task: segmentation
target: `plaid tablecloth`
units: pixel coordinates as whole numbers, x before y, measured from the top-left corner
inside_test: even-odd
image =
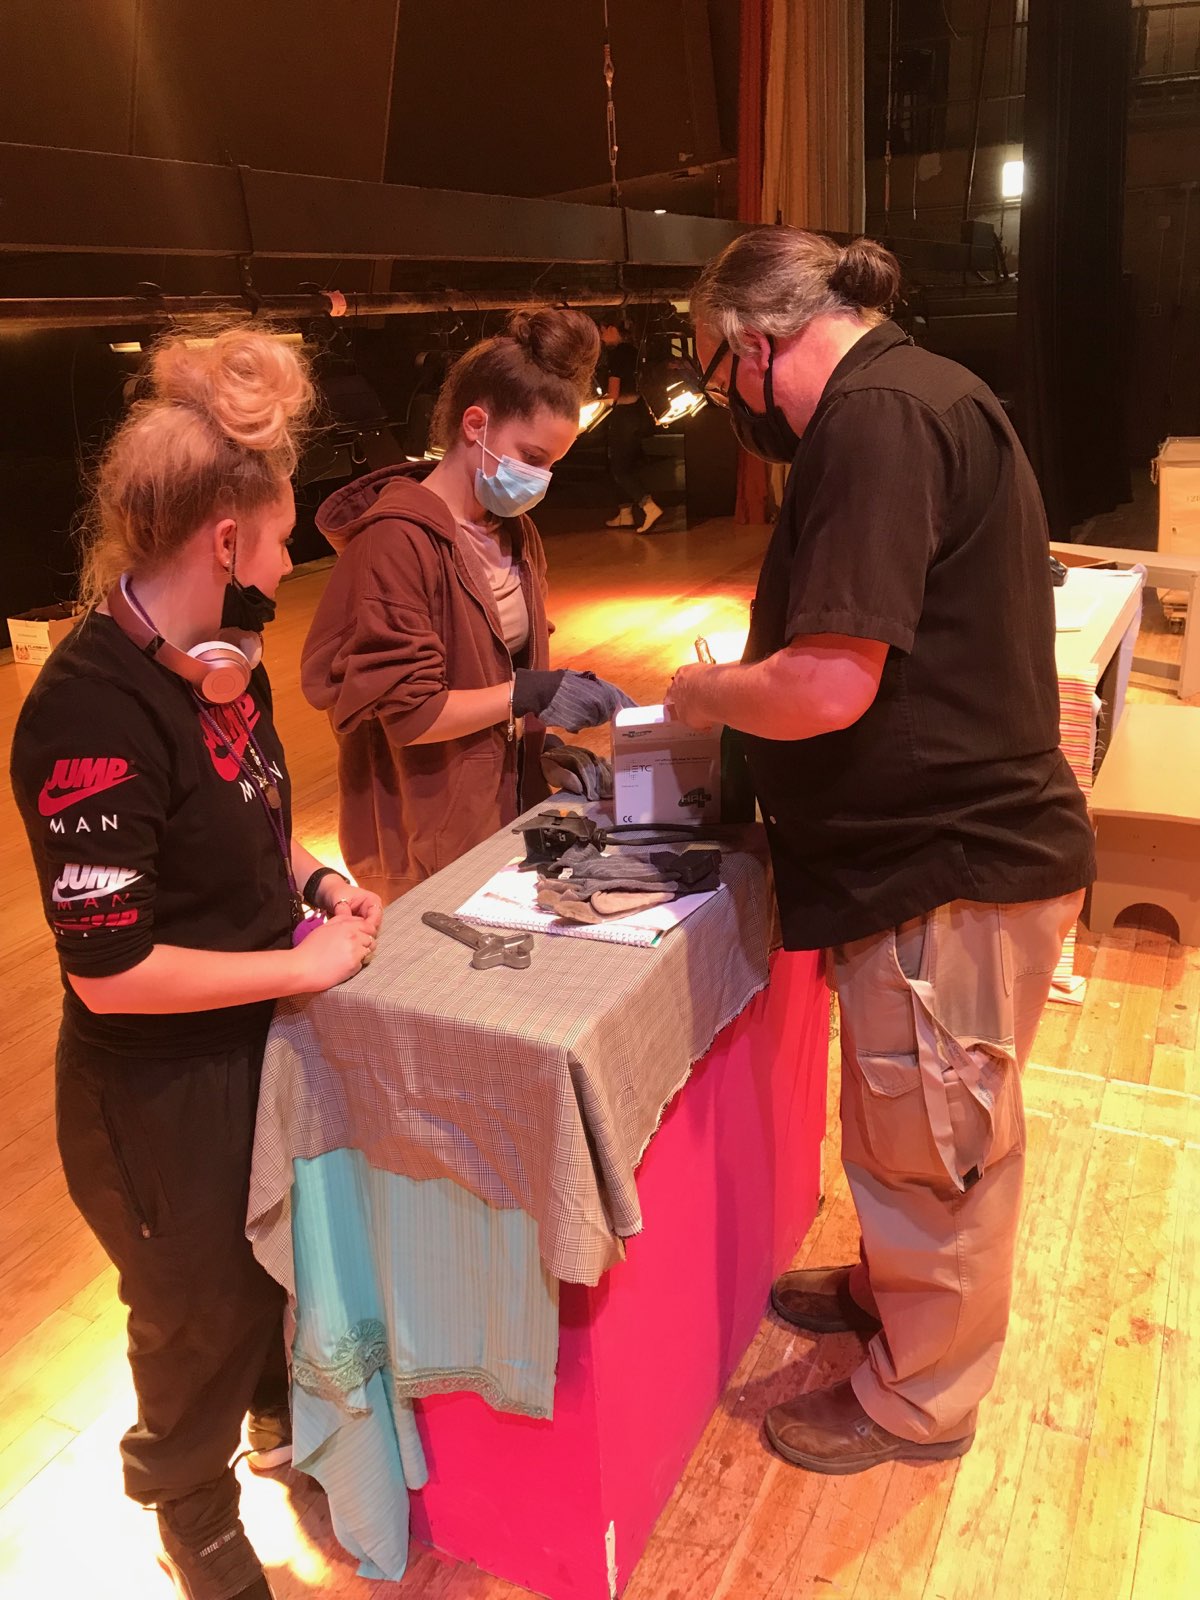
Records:
[[[536,934],[531,968],[473,970],[468,949],[420,923],[425,910],[452,912],[502,866],[520,854],[520,841],[505,830],[388,908],[374,963],[348,983],[319,996],[279,1003],[265,1058],[250,1195],[248,1230],[259,1259],[281,1282],[293,1288],[289,1200],[293,1161],[341,1148],[361,1149],[370,1165],[413,1178],[450,1177],[493,1206],[522,1208],[536,1220],[542,1261],[561,1280],[593,1285],[622,1254],[622,1240],[642,1227],[634,1172],[665,1108],[717,1034],[766,983],[773,908],[765,839],[757,827],[724,832],[724,889],[652,949]]]

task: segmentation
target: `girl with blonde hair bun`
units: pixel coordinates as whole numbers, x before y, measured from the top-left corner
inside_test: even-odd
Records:
[[[288,1378],[282,1331],[283,1291],[253,1259],[244,1226],[261,1061],[275,997],[321,990],[352,978],[372,954],[382,911],[378,898],[322,866],[291,834],[291,789],[261,654],[261,630],[272,616],[295,514],[291,482],[314,394],[304,360],[291,345],[242,324],[202,341],[170,335],[150,354],[148,394],[133,405],[110,441],[95,475],[83,566],[84,619],[45,665],[21,712],[14,740],[12,778],[63,974],[64,1003],[56,1066],[58,1142],[69,1192],[119,1271],[139,1417],[122,1442],[126,1492],[157,1511],[165,1567],[188,1600],[263,1600],[271,1591],[238,1519],[238,1485],[230,1466],[248,1412],[253,1466],[290,1460]],[[328,917],[304,919],[304,903]]]

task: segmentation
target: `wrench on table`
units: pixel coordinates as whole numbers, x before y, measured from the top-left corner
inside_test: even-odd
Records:
[[[488,969],[501,965],[520,970],[530,967],[533,945],[533,936],[483,931],[455,916],[437,912],[423,913],[422,921],[431,928],[449,936],[472,948],[471,967],[478,969]]]

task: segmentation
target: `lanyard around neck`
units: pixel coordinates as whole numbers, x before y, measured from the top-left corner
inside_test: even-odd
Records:
[[[231,706],[230,713],[237,717],[246,736],[247,748],[253,748],[259,764],[258,769],[239,751],[228,733],[196,696],[201,719],[228,751],[245,779],[257,795],[280,854],[293,904],[293,915],[298,921],[303,908],[290,857],[280,789],[271,779],[267,756],[255,737],[247,719]]]

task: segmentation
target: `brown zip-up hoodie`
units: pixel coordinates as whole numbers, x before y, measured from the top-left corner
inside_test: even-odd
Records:
[[[315,708],[327,711],[338,742],[339,839],[346,865],[359,883],[391,901],[465,853],[549,793],[539,770],[543,729],[528,718],[524,735],[524,793],[518,798],[518,749],[500,725],[451,741],[414,745],[411,741],[434,723],[449,692],[505,683],[513,671],[488,577],[442,500],[418,481],[431,468],[423,462],[412,467],[388,467],[366,475],[330,496],[317,511],[317,526],[340,556],[313,620],[302,654],[301,678],[304,695]],[[509,521],[515,559],[519,559],[530,624],[529,643],[514,664],[544,671],[549,660],[545,553],[533,522],[525,517]]]

